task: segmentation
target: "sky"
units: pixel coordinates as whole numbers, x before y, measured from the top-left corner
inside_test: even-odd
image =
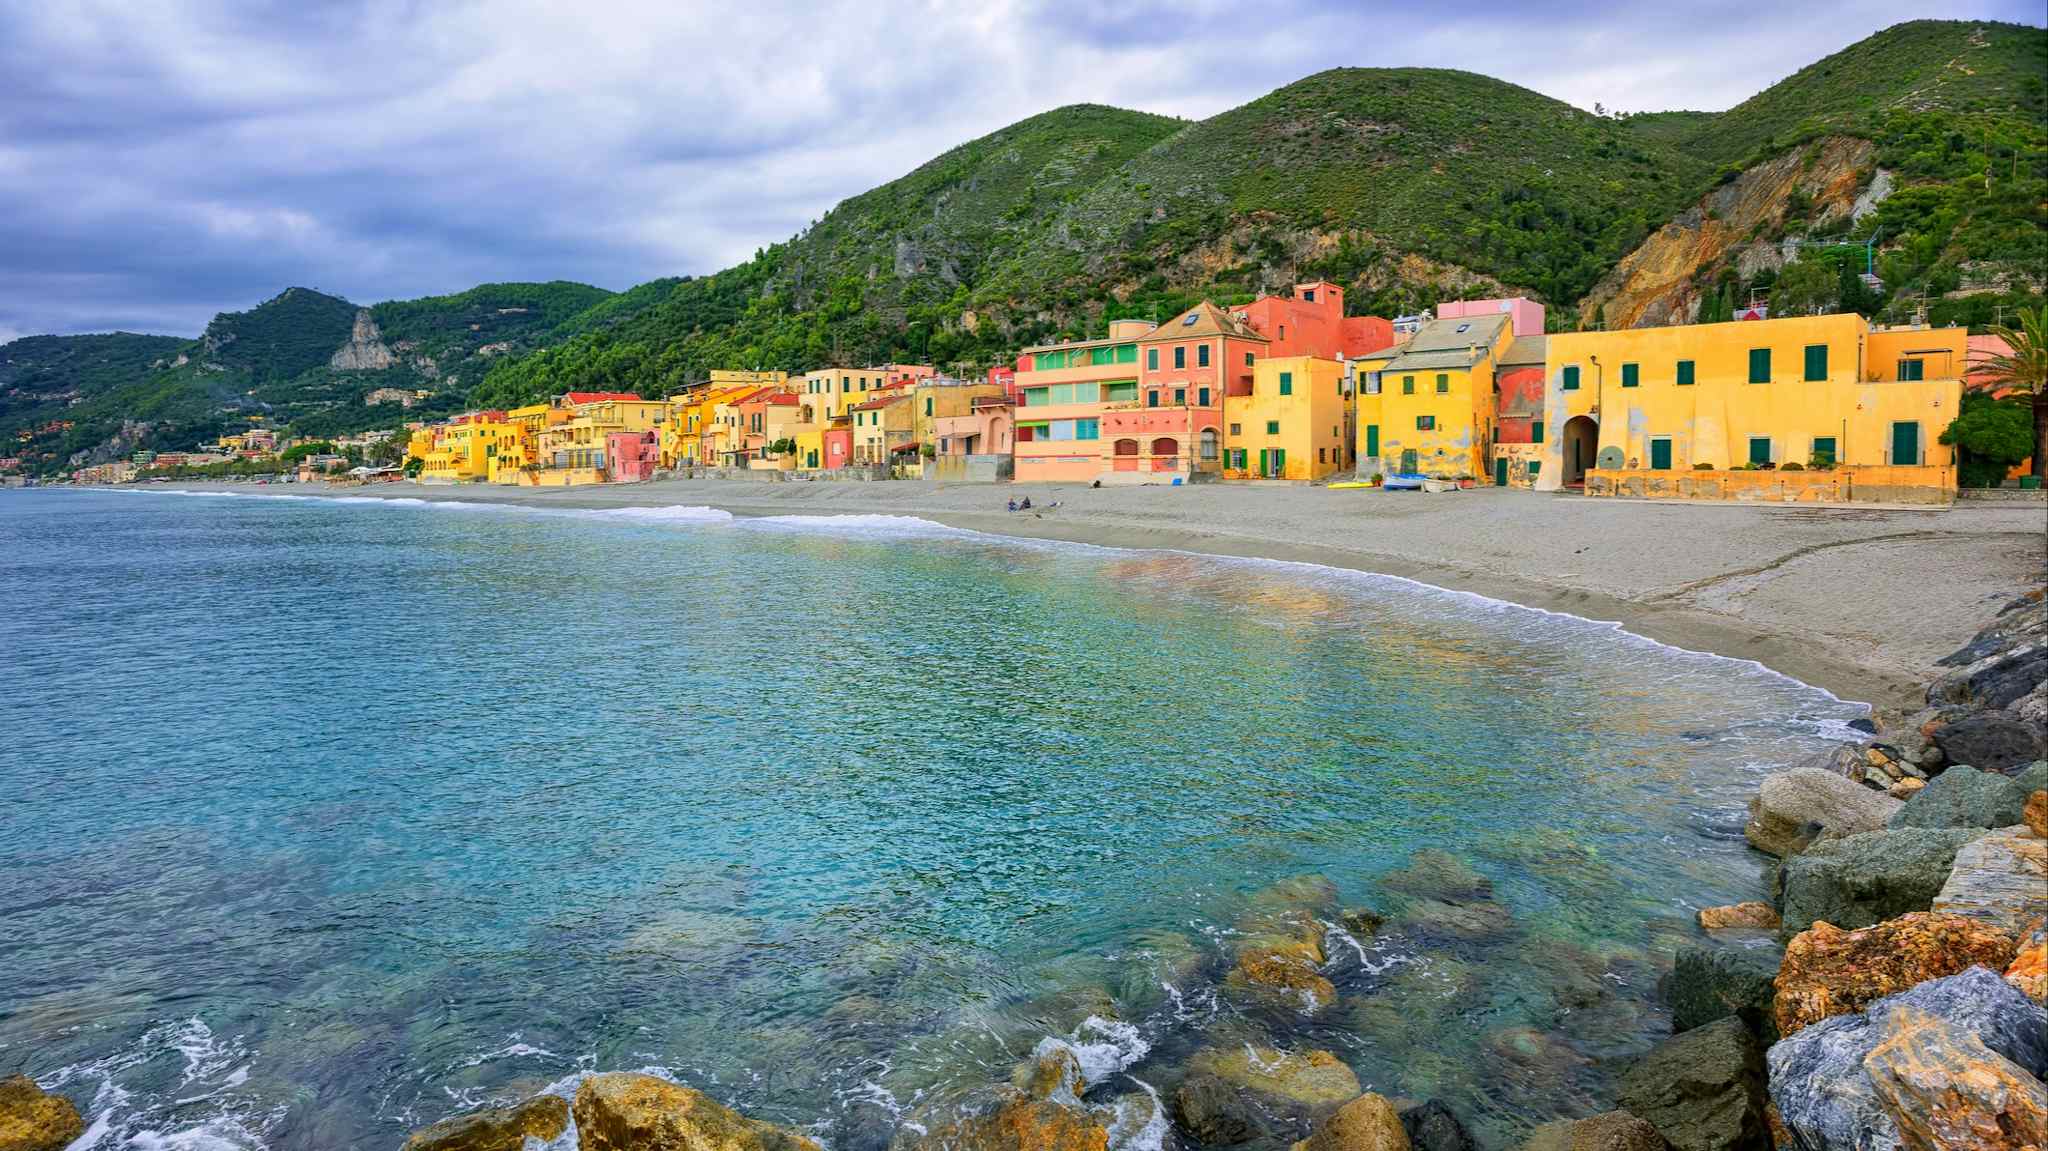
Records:
[[[28,333],[123,330],[195,335],[216,311],[245,309],[295,284],[365,302],[458,291],[485,281],[571,279],[619,290],[659,276],[713,273],[797,232],[840,200],[901,175],[950,147],[1052,107],[1088,101],[1200,119],[1314,72],[1336,66],[1443,66],[1489,74],[1587,108],[1723,110],[1803,66],[1889,25],[1922,16],[2043,22],[2040,1],[1746,5],[1607,3],[1465,3],[1447,17],[1422,4],[1053,2],[742,4],[500,0],[226,3],[201,0],[0,0],[0,342]]]

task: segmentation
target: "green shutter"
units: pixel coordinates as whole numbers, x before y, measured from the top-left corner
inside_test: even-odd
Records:
[[[1291,395],[1292,391],[1292,379],[1291,372],[1279,372],[1279,395]]]
[[[1532,421],[1531,430],[1531,444],[1544,444],[1545,430],[1544,423],[1540,420]]]
[[[1569,391],[1580,389],[1580,368],[1576,365],[1567,365],[1562,370],[1561,390]]]
[[[1146,362],[1148,370],[1157,370],[1159,367],[1159,350],[1156,348],[1150,348],[1146,350]]]
[[[1919,423],[1910,421],[1902,421],[1892,424],[1892,449],[1890,463],[1896,466],[1914,466],[1920,464]]]
[[[1820,382],[1828,379],[1828,348],[1826,344],[1807,345],[1804,351],[1804,380],[1808,382]]]
[[[1661,437],[1650,440],[1650,466],[1652,470],[1669,470],[1672,465],[1672,443],[1670,439]]]
[[[1402,390],[1404,395],[1410,395],[1414,394],[1415,388],[1415,377],[1411,375],[1407,375],[1403,377]]]
[[[1771,379],[1771,350],[1767,348],[1752,348],[1749,353],[1749,366],[1748,383],[1769,383]]]
[[[1768,437],[1752,437],[1749,441],[1748,459],[1751,464],[1771,463],[1771,444]]]
[[[1621,388],[1634,388],[1639,386],[1639,365],[1635,363],[1623,363],[1621,367]]]
[[[1676,385],[1681,386],[1692,386],[1695,382],[1695,365],[1693,360],[1678,360],[1676,366]]]
[[[1832,465],[1837,462],[1837,440],[1833,437],[1815,437],[1812,441],[1810,460],[1811,466]]]
[[[1447,393],[1449,388],[1449,378],[1447,374],[1440,373],[1436,375],[1435,388],[1437,393],[1442,394]]]
[[[1280,430],[1280,425],[1279,421],[1268,421],[1266,425],[1266,430],[1268,435],[1278,435]]]

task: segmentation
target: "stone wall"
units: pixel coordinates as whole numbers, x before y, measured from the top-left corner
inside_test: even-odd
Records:
[[[1825,470],[1796,471],[1603,469],[1590,471],[1585,476],[1585,495],[1602,497],[1784,503],[1867,503],[1949,505],[1956,497],[1955,469],[1943,466],[1848,466]]]

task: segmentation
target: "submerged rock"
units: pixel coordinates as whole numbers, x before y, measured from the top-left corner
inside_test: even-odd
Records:
[[[1999,828],[2019,824],[2026,796],[2019,783],[2002,775],[1966,766],[1951,767],[1920,789],[1888,820],[1889,828]]]
[[[588,1076],[578,1088],[572,1110],[577,1128],[580,1151],[821,1151],[814,1141],[764,1122],[752,1120],[720,1104],[695,1089],[647,1075],[631,1073],[608,1073]]]
[[[1230,1085],[1252,1092],[1267,1102],[1287,1107],[1317,1109],[1332,1108],[1361,1094],[1360,1082],[1349,1066],[1327,1050],[1292,1053],[1247,1044],[1234,1048],[1204,1048],[1189,1059],[1187,1066],[1190,1075],[1210,1074]]]
[[[1773,1008],[1776,992],[1773,982],[1778,970],[1777,955],[1768,951],[1693,945],[1681,948],[1675,955],[1672,970],[1662,983],[1663,994],[1672,1011],[1673,1032],[1682,1033],[1730,1016],[1740,1019],[1766,1046],[1777,1038]]]
[[[1336,988],[1320,971],[1327,958],[1324,947],[1325,927],[1320,913],[1334,909],[1337,890],[1326,878],[1314,874],[1284,880],[1254,894],[1237,924],[1242,936],[1236,945],[1236,964],[1225,983],[1236,990],[1271,993],[1304,1010],[1315,1011],[1335,1001]]]
[[[1615,1110],[1579,1120],[1558,1120],[1538,1126],[1521,1151],[1668,1151],[1670,1145],[1652,1124],[1625,1110]]]
[[[1379,884],[1384,890],[1402,895],[1458,903],[1468,903],[1491,899],[1492,883],[1463,860],[1439,849],[1425,848],[1412,853],[1407,865],[1381,877]]]
[[[1738,1019],[1726,1018],[1683,1033],[1654,1047],[1622,1075],[1616,1099],[1623,1109],[1649,1122],[1677,1151],[1744,1151],[1768,1148],[1764,1054],[1755,1037]]]
[[[1982,832],[1974,829],[1914,828],[1865,832],[1820,842],[1784,864],[1783,930],[1800,932],[1820,920],[1847,929],[1859,928],[1911,912],[1928,910],[1946,881],[1959,849]]]
[[[1902,804],[1897,800],[1822,769],[1801,766],[1766,778],[1751,802],[1749,819],[1743,831],[1747,840],[1759,850],[1782,857],[1796,855],[1813,837],[1816,824],[1820,834],[1846,835],[1880,829]]]
[[[1078,1057],[1071,1047],[1055,1042],[1042,1043],[1031,1059],[1019,1065],[1012,1077],[1013,1085],[1028,1098],[1053,1100],[1057,1102],[1078,1103],[1087,1086],[1085,1074]]]
[[[2011,827],[1983,835],[1956,852],[1953,869],[1931,903],[1934,910],[1976,919],[2018,936],[2048,902],[2048,842],[2023,827]]]
[[[1454,1111],[1440,1101],[1432,1099],[1400,1110],[1399,1115],[1412,1151],[1478,1151],[1477,1145]]]
[[[401,1151],[524,1151],[529,1136],[545,1143],[558,1138],[567,1126],[571,1114],[568,1101],[558,1096],[540,1095],[508,1107],[484,1109],[448,1118],[413,1133]]]
[[[1302,956],[1273,948],[1255,948],[1240,952],[1236,966],[1226,979],[1226,985],[1238,990],[1256,990],[1273,994],[1306,1012],[1312,1012],[1328,1006],[1335,1001],[1337,994],[1334,983],[1322,974],[1316,964]]]
[[[1822,921],[1791,940],[1775,983],[1774,1015],[1779,1033],[1786,1037],[1832,1016],[1861,1011],[1870,1004],[1926,982],[1982,965],[2001,971],[2012,961],[2017,945],[2012,936],[1971,918],[1937,913],[1916,913],[1854,931],[1844,931]]]
[[[1403,910],[1399,921],[1405,930],[1430,939],[1477,943],[1499,940],[1512,933],[1516,927],[1512,914],[1503,904],[1490,900],[1459,903],[1430,898],[1411,900]]]
[[[44,1091],[26,1075],[13,1075],[0,1080],[0,1149],[7,1151],[61,1151],[85,1132],[85,1125],[74,1104],[66,1097]]]
[[[1958,1077],[1984,1084],[1978,1069],[1990,1069],[1992,1079],[2004,1079],[1963,1040],[1967,1039],[2036,1080],[2048,1058],[2048,1015],[1989,971],[1977,968],[1929,982],[1871,1004],[1868,1011],[1832,1017],[1776,1044],[1768,1054],[1771,1095],[1782,1124],[1810,1151],[1856,1148],[1983,1146],[1970,1140],[1957,1143],[1903,1143],[1901,1128],[1928,1127],[1922,1117],[1958,1107],[1960,1099],[1944,1101],[1941,1080]],[[1891,1084],[1881,1091],[1874,1079],[1870,1057],[1884,1044],[1896,1045],[1880,1063]],[[1965,1093],[1969,1083],[1950,1083]]]
[[[1306,1139],[1293,1144],[1291,1151],[1410,1151],[1410,1142],[1400,1118],[1389,1102],[1379,1094],[1367,1093],[1338,1108]]]
[[[1769,904],[1759,901],[1748,901],[1732,905],[1704,908],[1697,915],[1699,926],[1704,930],[1754,929],[1761,930],[1775,930],[1781,923],[1779,912]]]
[[[1267,1134],[1260,1111],[1242,1092],[1216,1075],[1200,1073],[1186,1076],[1173,1096],[1173,1118],[1182,1131],[1197,1142],[1211,1146],[1228,1146],[1243,1143]]]

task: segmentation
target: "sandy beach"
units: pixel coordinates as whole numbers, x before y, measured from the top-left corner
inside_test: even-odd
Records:
[[[667,480],[644,484],[556,489],[398,484],[356,489],[294,484],[289,494],[475,501],[562,508],[704,505],[743,515],[905,515],[986,532],[1123,547],[1154,548],[1320,563],[1399,576],[1534,607],[1612,621],[1661,642],[1748,660],[1881,709],[1913,707],[1933,661],[1961,646],[2004,601],[2048,577],[2048,515],[2040,504],[1960,503],[1948,510],[1688,504],[1588,499],[1494,488],[1436,495],[1255,484],[1149,487],[707,480]],[[277,491],[243,484],[185,484],[182,490]],[[1005,501],[1029,496],[1035,510],[1010,514]]]

